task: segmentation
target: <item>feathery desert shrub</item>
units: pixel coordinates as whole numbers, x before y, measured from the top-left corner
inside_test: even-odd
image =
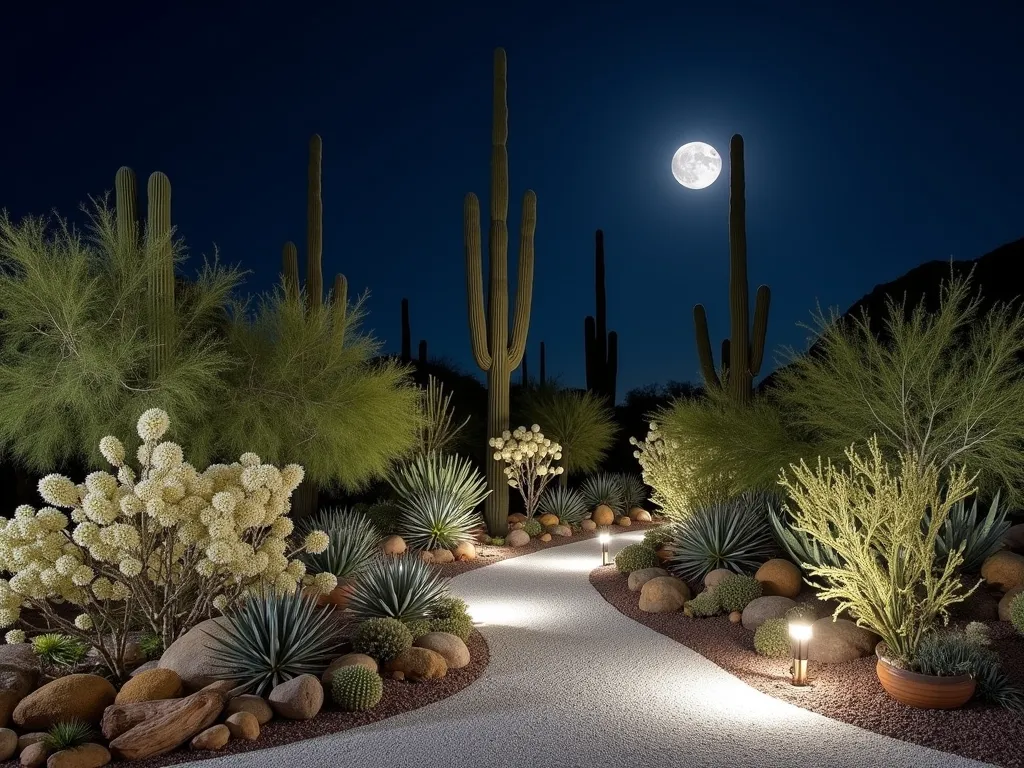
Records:
[[[589,391],[566,390],[551,386],[526,391],[523,395],[523,412],[528,421],[544,424],[546,435],[559,443],[562,448],[561,464],[567,474],[589,473],[598,470],[612,445],[617,429],[613,412],[604,399]]]

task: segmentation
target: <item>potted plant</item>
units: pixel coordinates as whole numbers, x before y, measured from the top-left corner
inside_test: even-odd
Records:
[[[805,462],[790,467],[791,477],[784,473],[779,482],[790,493],[793,526],[838,555],[830,564],[803,564],[810,577],[819,579],[820,598],[839,600],[836,615],[847,609],[856,622],[883,638],[875,670],[884,689],[896,700],[911,706],[929,708],[958,708],[975,694],[976,682],[968,666],[950,667],[934,661],[940,656],[929,655],[935,625],[948,621],[948,608],[973,592],[964,588],[958,576],[964,546],[947,552],[944,559],[936,558],[936,541],[953,505],[970,494],[972,481],[963,468],[953,467],[942,473],[934,463],[922,465],[915,455],[900,455],[898,468],[892,469],[883,456],[876,438],[870,440],[865,454],[849,448],[844,468],[820,460],[813,471]]]

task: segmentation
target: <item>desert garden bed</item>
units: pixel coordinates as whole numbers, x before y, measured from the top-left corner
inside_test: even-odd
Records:
[[[1013,768],[1024,765],[1024,733],[1019,716],[1005,709],[975,701],[962,708],[953,710],[917,709],[900,704],[884,692],[876,676],[874,655],[836,664],[809,663],[810,686],[802,688],[791,685],[789,658],[767,658],[754,652],[753,633],[724,616],[691,619],[680,612],[648,614],[638,608],[638,593],[629,591],[626,577],[611,566],[595,569],[590,576],[591,583],[608,602],[626,616],[690,648],[759,691],[836,720],[905,741]],[[957,624],[981,620],[990,628],[993,646],[1000,656],[1005,670],[1017,685],[1024,686],[1024,638],[1007,622],[995,621],[1000,594],[983,587],[964,604],[955,607],[953,618]],[[814,602],[814,597],[804,591],[799,600]]]

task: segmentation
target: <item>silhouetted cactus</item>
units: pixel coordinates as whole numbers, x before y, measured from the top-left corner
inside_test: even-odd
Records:
[[[418,348],[418,359],[421,367],[426,365],[428,360],[427,348],[427,341],[423,339],[419,341]]]
[[[749,290],[747,276],[747,265],[745,215],[745,186],[743,140],[739,134],[732,136],[730,144],[730,206],[729,210],[730,266],[730,336],[722,345],[722,376],[720,377],[715,367],[704,305],[699,304],[694,307],[694,315],[697,349],[706,386],[727,387],[731,397],[738,403],[748,403],[752,396],[754,379],[760,370],[764,355],[770,300],[770,289],[763,284],[757,290],[752,331],[749,327]]]
[[[160,172],[154,172],[149,178],[147,186],[147,202],[146,247],[157,249],[157,258],[147,282],[147,297],[150,331],[154,342],[150,358],[150,377],[155,379],[160,374],[171,355],[174,340],[175,308],[175,281],[171,234],[171,187],[168,177]],[[115,211],[118,233],[123,238],[138,239],[139,233],[136,178],[131,168],[123,167],[118,170],[115,180]]]
[[[409,302],[407,298],[403,298],[401,302],[401,360],[408,364],[411,360],[411,327],[409,313]]]
[[[464,236],[467,273],[468,311],[472,350],[478,366],[487,373],[488,391],[488,437],[498,436],[509,427],[509,390],[511,373],[521,362],[526,346],[532,299],[534,256],[534,234],[536,226],[536,195],[530,189],[523,196],[516,302],[513,326],[509,339],[508,262],[508,182],[506,76],[507,65],[505,51],[499,48],[494,53],[494,79],[489,242],[489,291],[488,312],[485,317],[479,200],[472,192],[466,196],[464,206]],[[487,484],[493,491],[485,501],[485,518],[491,535],[503,534],[507,529],[508,501],[507,482],[502,463],[489,456],[486,463]]]
[[[588,316],[585,320],[585,344],[586,378],[587,389],[608,399],[612,405],[615,401],[617,369],[617,332],[607,332],[604,246],[603,230],[597,230],[595,234],[595,274],[596,316]]]

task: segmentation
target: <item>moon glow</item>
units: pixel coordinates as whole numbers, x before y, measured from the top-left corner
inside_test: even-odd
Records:
[[[679,148],[675,153],[671,162],[672,173],[678,183],[690,189],[703,189],[711,185],[719,176],[722,166],[722,160],[720,154],[709,144],[702,142],[690,142]]]

